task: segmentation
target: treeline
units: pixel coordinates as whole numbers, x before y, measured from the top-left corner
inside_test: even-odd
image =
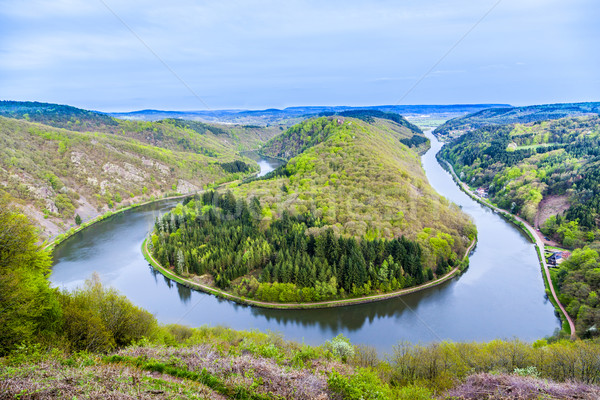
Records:
[[[235,161],[225,163],[221,163],[220,165],[223,169],[224,170],[229,173],[244,173],[249,171],[252,170],[252,167],[244,162],[239,160],[235,160]]]
[[[338,115],[344,117],[355,118],[371,123],[375,122],[375,118],[390,120],[415,132],[422,134],[422,130],[417,126],[411,123],[398,113],[386,112],[378,110],[367,109],[357,110],[350,110],[338,112],[324,112],[317,115],[322,116],[333,116]]]
[[[157,220],[152,240],[153,254],[163,266],[173,267],[177,274],[212,275],[216,286],[223,289],[232,289],[242,295],[267,301],[302,302],[329,299],[347,295],[358,296],[380,291],[385,292],[423,283],[445,273],[456,264],[456,259],[439,257],[436,272],[422,267],[420,245],[404,237],[388,240],[378,239],[372,240],[337,237],[330,228],[320,235],[307,235],[307,229],[321,226],[321,222],[309,212],[293,216],[285,211],[281,218],[272,221],[266,229],[261,224],[262,209],[256,197],[248,203],[243,199],[236,199],[232,192],[220,193],[210,191],[198,196]]]
[[[422,144],[427,143],[430,141],[426,137],[417,135],[414,135],[410,138],[406,138],[400,139],[400,142],[404,144],[409,147],[416,147]]]

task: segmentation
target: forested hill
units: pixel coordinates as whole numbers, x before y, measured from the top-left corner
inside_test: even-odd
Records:
[[[384,112],[380,110],[364,109],[359,109],[357,110],[350,110],[338,112],[324,112],[318,115],[321,116],[330,116],[337,115],[344,117],[356,118],[371,123],[375,122],[375,118],[393,121],[399,125],[404,126],[417,133],[422,133],[421,129],[417,126],[411,123],[399,114],[388,112]]]
[[[32,102],[0,101],[0,116],[40,123],[49,126],[66,129],[72,131],[106,133],[134,139],[141,142],[171,150],[197,153],[215,157],[225,154],[230,155],[234,152],[241,150],[253,150],[275,136],[281,133],[283,128],[276,126],[260,127],[262,126],[207,123],[172,118],[151,122],[128,120],[120,120],[99,112],[85,110],[70,106],[56,104]]]
[[[407,135],[386,128],[376,120],[372,124],[357,119],[332,116],[311,119],[293,128],[293,132],[305,132],[311,139],[319,134],[319,139],[271,176],[231,186],[229,192],[204,195],[167,215],[158,223],[152,241],[155,255],[163,265],[173,267],[177,273],[208,276],[207,282],[240,295],[267,301],[306,302],[389,291],[426,282],[458,265],[475,235],[475,227],[465,213],[435,192],[428,184],[417,153],[399,142]]]
[[[576,250],[570,259],[562,263],[555,275],[560,292],[559,298],[575,321],[578,334],[583,337],[596,334],[588,329],[600,325],[600,302],[597,297],[600,292],[600,258],[597,252],[600,247],[600,116],[569,118],[525,124],[517,124],[480,128],[446,144],[440,153],[440,157],[449,161],[461,179],[473,187],[488,189],[489,199],[500,207],[518,214],[540,228],[543,234],[569,248],[590,247],[585,250]]]
[[[334,132],[337,125],[344,125],[346,117],[359,119],[380,130],[388,130],[398,135],[399,140],[410,147],[417,147],[419,151],[428,148],[428,141],[418,127],[412,124],[398,114],[381,112],[376,110],[353,110],[339,113],[322,113],[329,118],[314,118],[291,127],[283,134],[272,139],[261,148],[261,153],[267,156],[285,159],[287,160],[300,154],[309,148],[326,140]],[[348,124],[352,124],[352,120],[348,120]]]
[[[106,211],[170,193],[187,193],[201,188],[207,184],[235,179],[250,174],[258,168],[255,162],[239,155],[239,151],[255,149],[283,131],[277,127],[207,124],[201,122],[170,119],[153,122],[119,120],[104,114],[64,105],[32,102],[0,101],[0,194],[5,193],[29,216],[37,222],[45,239],[74,227],[80,216],[83,222]]]
[[[109,127],[115,128],[119,124],[117,120],[110,116],[98,112],[85,110],[67,105],[35,102],[0,101],[0,116],[42,123],[50,126],[77,131],[84,131],[105,130]]]
[[[443,140],[452,139],[472,130],[487,126],[520,123],[529,123],[538,121],[558,119],[569,117],[580,116],[600,113],[600,102],[588,102],[584,103],[566,103],[500,108],[492,108],[480,111],[460,117],[452,119],[448,121],[434,130],[434,134]]]

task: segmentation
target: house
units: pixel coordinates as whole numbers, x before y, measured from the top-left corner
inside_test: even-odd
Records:
[[[548,264],[552,266],[557,266],[561,261],[562,263],[562,252],[555,252],[549,256],[548,259]]]
[[[488,193],[487,189],[481,187],[477,189],[476,192],[478,196],[484,198],[488,198]]]

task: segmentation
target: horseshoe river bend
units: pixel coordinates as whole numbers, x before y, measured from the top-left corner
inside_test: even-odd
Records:
[[[444,340],[465,341],[481,341],[516,338],[531,341],[550,335],[561,325],[552,305],[546,298],[542,276],[534,245],[520,231],[487,208],[471,199],[459,189],[450,176],[438,163],[435,157],[442,145],[428,132],[432,147],[422,158],[422,163],[431,184],[437,191],[458,205],[473,218],[478,230],[478,243],[470,257],[470,266],[463,274],[435,287],[401,297],[377,302],[330,309],[292,310],[264,309],[241,305],[184,287],[164,277],[150,266],[141,253],[141,245],[158,215],[172,209],[178,200],[163,200],[116,214],[79,232],[56,247],[51,282],[56,287],[71,289],[81,286],[94,271],[99,274],[103,283],[117,289],[134,303],[153,313],[161,323],[177,323],[191,326],[222,325],[236,329],[280,332],[287,339],[318,345],[342,332],[352,343],[374,346],[381,353],[391,353],[392,347],[402,341],[421,343]],[[275,161],[262,159],[259,163],[263,174],[276,167]]]

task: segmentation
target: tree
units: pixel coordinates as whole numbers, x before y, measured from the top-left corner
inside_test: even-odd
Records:
[[[82,219],[78,213],[75,217],[75,222],[77,225],[81,225],[82,221]]]
[[[50,254],[39,247],[36,243],[38,239],[35,233],[35,228],[25,216],[19,213],[10,206],[6,197],[0,197],[0,355],[5,354],[16,345],[20,343],[40,340],[56,334],[59,330],[61,313],[56,290],[50,288],[49,283],[46,279],[50,272],[51,262]]]

